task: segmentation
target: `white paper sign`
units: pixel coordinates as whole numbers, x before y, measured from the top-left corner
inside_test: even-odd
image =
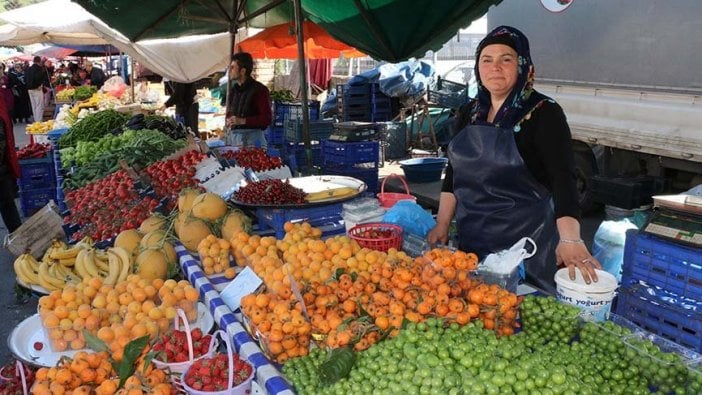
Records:
[[[246,267],[237,275],[233,281],[228,284],[220,294],[221,298],[232,311],[238,310],[240,306],[241,298],[256,291],[256,290],[263,282],[250,267]]]

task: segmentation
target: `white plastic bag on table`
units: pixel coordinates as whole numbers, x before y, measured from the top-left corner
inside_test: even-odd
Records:
[[[517,242],[509,249],[490,254],[486,257],[481,265],[483,267],[491,272],[501,274],[507,274],[511,273],[513,269],[519,266],[524,260],[533,256],[537,252],[537,247],[534,241],[528,237],[524,237]],[[527,242],[531,244],[533,248],[531,252],[527,251]]]
[[[602,269],[615,276],[618,281],[621,280],[626,232],[628,229],[637,229],[636,225],[627,219],[617,221],[603,221],[596,232],[594,238],[592,252],[593,257],[597,259],[602,265]]]

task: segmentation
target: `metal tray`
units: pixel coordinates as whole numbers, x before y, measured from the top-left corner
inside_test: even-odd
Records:
[[[356,193],[345,196],[316,201],[312,203],[307,202],[303,204],[270,204],[248,203],[241,202],[231,198],[232,202],[237,205],[256,208],[302,208],[311,207],[346,201],[355,198],[367,189],[367,185],[362,181],[352,177],[333,175],[320,175],[318,176],[311,176],[291,178],[289,180],[291,185],[301,189],[307,193],[313,193],[343,187],[350,187],[356,189]]]

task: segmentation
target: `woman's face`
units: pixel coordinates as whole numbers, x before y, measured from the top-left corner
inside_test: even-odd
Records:
[[[518,76],[518,55],[516,51],[509,46],[502,44],[493,44],[485,47],[481,52],[478,60],[479,64],[479,72],[482,83],[492,96],[505,97],[509,94],[516,84]]]

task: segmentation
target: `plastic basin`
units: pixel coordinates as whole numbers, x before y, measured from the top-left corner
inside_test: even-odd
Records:
[[[401,168],[402,168],[406,178],[409,182],[420,183],[426,183],[438,181],[441,179],[441,175],[448,162],[448,158],[436,158],[431,157],[427,158],[417,158],[405,160],[399,162]]]

